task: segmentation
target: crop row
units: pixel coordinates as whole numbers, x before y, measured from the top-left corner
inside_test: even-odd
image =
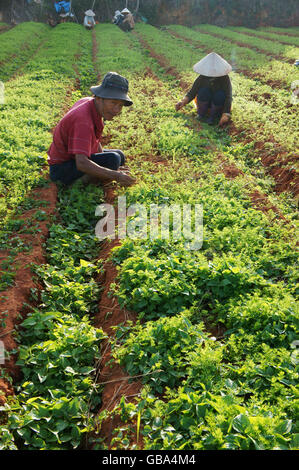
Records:
[[[290,156],[296,147],[297,131],[296,104],[292,105],[289,111],[289,97],[287,93],[282,91],[272,92],[270,88],[260,84],[253,80],[243,77],[236,73],[232,73],[233,97],[232,115],[233,121],[239,132],[243,131],[249,139],[261,142],[268,154],[273,155],[274,159],[278,152],[285,153],[285,159],[290,152]],[[169,66],[175,68],[185,83],[192,83],[195,75],[191,71],[191,65],[204,56],[204,52],[181,40],[169,37],[166,32],[158,31],[153,27],[146,25],[146,27],[138,25],[137,29],[141,35],[156,51],[161,56],[165,58]],[[187,30],[186,36],[189,30],[181,26],[175,26],[176,30]],[[264,96],[270,96],[269,105]],[[286,166],[281,162],[277,162],[283,167]],[[286,122],[288,126],[288,132],[286,133]],[[250,165],[253,161],[246,159]],[[211,38],[210,47],[214,44]],[[258,156],[252,155],[255,160]],[[179,49],[181,53],[175,53]],[[225,54],[225,58],[229,59]]]
[[[176,240],[170,227],[170,236],[126,238],[113,252],[113,259],[120,272],[112,291],[122,305],[140,315],[137,324],[119,325],[111,342],[115,358],[131,375],[143,375],[144,388],[136,406],[124,398],[113,412],[129,423],[134,419],[141,422],[143,447],[149,449],[281,449],[298,447],[296,424],[295,382],[298,378],[295,348],[297,314],[294,285],[296,278],[294,228],[273,215],[269,217],[253,208],[242,177],[229,180],[219,170],[218,153],[225,151],[242,160],[246,152],[241,144],[232,143],[224,131],[194,122],[192,113],[175,113],[174,104],[183,94],[177,83],[141,46],[137,37],[123,33],[112,25],[99,25],[94,29],[98,45],[96,64],[101,75],[112,69],[128,77],[134,105],[107,127],[111,147],[124,149],[137,184],[118,193],[126,196],[128,205],[139,204],[136,211],[149,210],[151,204],[203,204],[204,241],[201,250],[189,250],[187,237]],[[99,291],[95,278],[101,266],[95,261],[98,245],[91,232],[95,224],[94,208],[102,199],[101,188],[83,188],[79,182],[71,188],[59,191],[59,220],[51,226],[47,246],[48,264],[35,269],[44,285],[40,305],[30,313],[21,328],[19,361],[25,379],[20,385],[18,400],[10,404],[8,419],[2,429],[3,448],[60,449],[78,447],[92,426],[88,413],[99,403],[99,391],[94,382],[94,360],[97,355],[97,346],[105,334],[90,325],[86,312],[95,312]],[[83,69],[83,86],[94,80],[90,43],[86,39],[85,50],[88,67]],[[114,433],[114,448],[125,448],[131,445],[123,427]],[[75,41],[78,25],[61,25],[60,29]],[[170,58],[178,43],[157,31],[157,38],[167,37]],[[128,220],[132,228],[139,228],[137,213]],[[67,68],[59,72],[68,79],[73,76],[73,69]],[[53,64],[56,50],[57,62],[64,63],[53,45]],[[45,56],[45,62],[51,63],[52,47]],[[43,76],[38,64],[31,65],[39,69],[35,76]],[[151,43],[155,49],[157,45],[152,36]],[[99,415],[100,422],[108,413]]]
[[[82,184],[78,183],[70,189],[61,190],[59,196],[59,220],[50,226],[46,249],[48,264],[35,267],[35,271],[44,286],[40,296],[40,305],[32,310],[21,324],[18,333],[19,351],[17,365],[21,368],[22,379],[16,387],[17,397],[0,409],[7,413],[7,418],[1,429],[1,449],[73,449],[82,444],[84,435],[90,430],[90,418],[93,407],[99,404],[100,396],[98,388],[94,380],[96,361],[98,357],[100,341],[105,337],[103,331],[92,326],[89,316],[96,308],[99,295],[99,287],[94,278],[101,266],[96,260],[98,242],[91,227],[95,225],[94,212],[94,199],[101,200],[103,194],[100,187],[86,193]]]
[[[240,42],[256,49],[264,51],[273,55],[278,55],[283,57],[286,59],[291,59],[291,63],[297,58],[298,54],[298,48],[294,46],[283,45],[276,42],[259,37],[249,36],[240,32],[236,32],[229,28],[221,28],[216,26],[210,25],[201,25],[196,27],[196,30],[200,32],[206,32],[213,35],[214,34],[219,37],[236,43]]]
[[[292,36],[299,37],[299,28],[297,27],[284,28],[270,27],[264,27],[263,30],[275,33],[280,35],[282,34],[286,34],[290,36]]]
[[[15,384],[16,396],[1,409],[1,449],[59,449],[75,448],[82,443],[82,437],[88,430],[90,409],[98,402],[97,386],[93,382],[95,362],[98,355],[100,342],[104,335],[102,330],[93,328],[88,316],[96,307],[100,290],[95,278],[101,268],[96,259],[98,241],[94,236],[94,200],[102,200],[102,188],[95,188],[87,193],[79,183],[68,190],[60,189],[58,193],[59,205],[59,218],[50,225],[47,243],[47,264],[34,267],[35,274],[43,288],[41,292],[32,289],[31,307],[29,313],[18,329],[19,354],[17,364],[21,371],[21,380]],[[8,185],[9,189],[5,202],[11,206],[11,213],[5,220],[2,241],[5,248],[9,245],[12,229],[17,230],[16,219],[25,207],[27,193],[31,187],[45,182],[45,177],[40,174],[44,164],[50,137],[50,130],[63,111],[62,105],[71,105],[95,80],[91,51],[92,47],[91,36],[82,28],[76,25],[62,25],[52,30],[49,39],[33,60],[28,62],[21,76],[9,83],[7,88],[14,91],[14,104],[9,94],[4,107],[6,122],[10,116],[11,127],[17,129],[13,150],[6,158],[6,168],[14,163],[14,157],[23,149],[23,159],[19,161],[19,174],[13,173]],[[32,178],[22,194],[18,187],[25,168],[37,145],[42,158],[34,174],[31,164],[26,173]],[[24,149],[24,136],[32,146]],[[72,38],[72,50],[68,44],[69,34]],[[32,123],[32,134],[26,135]],[[12,109],[20,111],[11,116]],[[8,147],[4,134],[3,141]],[[73,65],[75,61],[77,66],[75,71]]]
[[[6,32],[1,35],[0,66],[0,80],[4,81],[8,80],[15,71],[29,60],[33,54],[38,48],[42,42],[46,39],[50,32],[50,27],[45,24],[30,22],[20,24],[14,28]]]
[[[267,39],[286,44],[295,46],[299,46],[299,37],[293,37],[286,35],[281,34],[278,36],[277,34],[265,31],[261,31],[244,27],[230,27],[231,30],[234,31],[262,38]]]
[[[74,78],[75,72],[73,67],[74,57],[80,55],[80,86],[84,88],[85,76],[91,74],[92,63],[86,60],[84,49],[91,40],[79,27],[72,32],[73,37],[72,48],[65,41],[68,25],[64,25],[49,32],[48,39],[30,61],[23,67],[22,72],[17,78],[6,83],[5,90],[5,101],[3,105],[0,120],[0,143],[1,147],[0,164],[0,185],[2,197],[0,203],[1,227],[1,249],[12,249],[10,237],[11,232],[19,228],[18,213],[23,211],[26,204],[26,196],[30,190],[40,184],[44,184],[43,167],[45,163],[46,154],[51,138],[50,132],[62,110],[65,97],[68,93],[72,100],[76,98],[76,91],[71,95],[76,85]]]
[[[136,406],[124,398],[114,412],[130,423],[134,418],[142,423],[144,449],[218,449],[287,448],[296,446],[295,413],[292,400],[297,375],[293,352],[295,333],[294,320],[297,315],[293,288],[296,274],[293,269],[292,228],[278,220],[272,220],[252,208],[250,198],[245,195],[242,177],[229,181],[218,170],[217,153],[208,150],[226,139],[222,132],[203,126],[199,129],[190,115],[174,112],[173,102],[182,92],[152,59],[144,68],[144,52],[136,47],[136,38],[131,38],[130,53],[123,62],[129,38],[107,25],[98,32],[101,42],[98,58],[99,66],[103,57],[103,72],[110,68],[109,52],[115,41],[119,45],[113,56],[113,68],[129,77],[134,106],[121,119],[111,125],[110,136],[112,143],[128,149],[130,167],[139,182],[125,191],[128,205],[138,204],[149,211],[151,204],[166,204],[199,203],[203,204],[204,240],[200,251],[188,251],[187,239],[159,238],[151,239],[149,235],[136,240],[128,238],[113,250],[112,256],[120,271],[113,290],[122,306],[137,313],[140,318],[136,325],[128,323],[117,328],[112,348],[115,358],[132,375],[142,375],[145,387]],[[121,428],[116,432],[112,446],[122,448],[130,446],[130,433]],[[136,214],[131,223],[137,227],[139,222]],[[173,45],[170,40],[167,45],[170,51]],[[143,67],[145,75],[139,74]]]
[[[178,25],[173,26],[167,28],[180,34],[187,39],[190,39],[196,42],[199,48],[208,48],[215,51],[224,56],[232,65],[234,70],[239,71],[246,71],[250,72],[260,80],[265,83],[270,80],[274,83],[277,82],[281,87],[286,88],[290,93],[290,85],[297,77],[297,71],[294,66],[275,59],[271,59],[265,54],[251,48],[234,44],[232,48],[231,43],[222,39],[209,34],[203,34],[196,30]]]

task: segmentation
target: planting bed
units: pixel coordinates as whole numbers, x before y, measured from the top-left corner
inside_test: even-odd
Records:
[[[0,335],[7,353],[0,380],[1,399],[0,420],[1,449],[113,449],[214,450],[299,449],[296,386],[298,382],[296,347],[298,343],[296,200],[298,194],[296,158],[298,135],[298,104],[289,102],[290,85],[297,75],[289,63],[267,57],[267,64],[261,65],[268,40],[258,48],[249,34],[245,46],[232,46],[233,30],[224,30],[221,42],[208,34],[212,27],[186,28],[175,24],[162,30],[140,23],[130,35],[109,24],[98,24],[92,33],[75,24],[65,24],[48,31],[40,46],[31,44],[35,54],[12,72],[4,59],[2,72],[8,76],[6,101],[2,108],[0,169],[1,181],[1,263],[3,300],[1,304]],[[66,189],[48,182],[45,157],[53,126],[69,106],[110,69],[127,76],[134,105],[105,126],[104,146],[123,149],[136,184],[129,188],[84,186],[80,181]],[[104,201],[118,205],[118,196],[125,196],[129,206],[149,214],[152,206],[198,204],[203,206],[203,244],[191,250],[188,231],[176,239],[172,223],[168,235],[144,233],[136,210],[127,221],[128,228],[140,229],[138,237],[100,241],[93,234],[98,219],[94,209]],[[196,79],[191,66],[213,48],[231,62],[235,50],[239,61],[232,74],[234,97],[231,124],[225,130],[196,121],[193,103],[177,113],[174,106]],[[272,73],[282,87],[266,84]],[[15,33],[17,27],[0,36]]]

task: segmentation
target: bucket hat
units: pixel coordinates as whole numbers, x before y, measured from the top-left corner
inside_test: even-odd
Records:
[[[228,62],[215,52],[211,52],[197,63],[193,66],[193,70],[198,73],[205,76],[210,77],[218,77],[226,75],[232,71],[232,67]]]
[[[104,77],[102,83],[98,86],[94,86],[90,88],[91,91],[95,96],[108,99],[117,99],[125,101],[125,106],[129,106],[133,104],[132,100],[128,97],[128,80],[124,77],[120,75],[115,72],[108,72]]]

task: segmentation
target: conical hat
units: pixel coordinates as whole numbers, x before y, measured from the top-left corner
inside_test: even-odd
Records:
[[[125,8],[120,12],[123,13],[130,13],[130,11],[126,8]]]
[[[212,77],[217,77],[227,75],[232,69],[231,65],[225,60],[215,52],[212,52],[206,56],[193,66],[193,70],[198,73],[205,76]]]
[[[85,10],[85,15],[90,16],[95,16],[95,13],[90,9],[86,11]]]

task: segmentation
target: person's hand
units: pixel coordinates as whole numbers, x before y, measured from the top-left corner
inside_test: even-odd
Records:
[[[134,178],[122,171],[119,171],[117,181],[120,185],[125,186],[129,186],[133,185],[136,181]]]
[[[183,101],[178,101],[180,102],[176,103],[175,107],[176,111],[180,110],[184,105]]]
[[[219,122],[219,126],[221,127],[229,122],[230,118],[230,116],[229,115],[224,113],[223,115],[222,113],[222,115]]]
[[[130,170],[128,166],[120,166],[119,169],[119,171],[123,172],[127,174],[131,173],[130,172]]]

